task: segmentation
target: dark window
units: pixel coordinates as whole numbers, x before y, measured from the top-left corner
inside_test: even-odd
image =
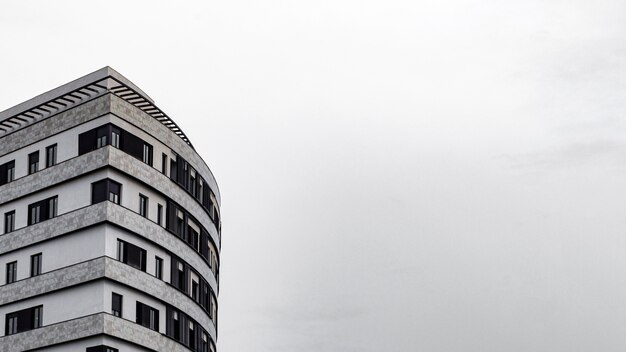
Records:
[[[7,182],[10,182],[14,180],[15,178],[15,162],[13,161],[10,162],[5,165],[7,165],[6,168]]]
[[[143,146],[142,161],[148,165],[152,165],[153,155],[153,148],[150,144],[144,143]]]
[[[92,205],[103,201],[108,200],[117,204],[120,204],[121,192],[121,184],[118,183],[109,179],[105,179],[92,184]]]
[[[8,162],[1,165],[0,166],[0,185],[3,185],[14,180],[15,174],[15,161],[13,160]]]
[[[162,259],[157,256],[156,258],[155,256],[155,277],[159,279],[162,279],[163,261]]]
[[[171,255],[171,279],[170,281],[173,286],[184,292],[186,292],[187,283],[188,271],[183,262]]]
[[[164,175],[167,175],[167,164],[168,158],[166,154],[164,152],[162,155],[162,170],[161,170]]]
[[[7,314],[6,316],[5,335],[9,335],[26,331],[38,328],[42,326],[42,314],[43,306],[38,306]]]
[[[43,221],[50,219],[57,216],[58,200],[57,196],[52,197],[29,205],[28,210],[28,225],[32,225],[37,223]]]
[[[159,311],[147,305],[137,301],[136,306],[136,322],[141,325],[150,329],[157,331],[159,330]]]
[[[198,299],[199,283],[194,280],[192,280],[191,295],[193,300],[195,301],[199,300]]]
[[[42,270],[42,253],[37,253],[39,254],[32,255],[31,258],[31,262],[30,275],[31,277],[36,276],[41,274]]]
[[[204,332],[202,332],[202,336],[200,344],[200,348],[199,351],[202,352],[209,352],[208,349],[208,337],[206,333]]]
[[[177,182],[178,178],[178,164],[176,160],[179,157],[177,156],[173,156],[170,161],[170,178],[175,182]]]
[[[15,261],[6,264],[6,284],[8,284],[12,283],[16,281],[17,271],[17,261]]]
[[[96,138],[97,136],[96,143],[96,149],[108,145],[108,129],[106,128],[99,128],[96,132]]]
[[[86,350],[86,352],[118,352],[118,349],[114,348],[105,345],[102,345],[98,346],[88,347]]]
[[[183,323],[184,315],[177,310],[173,308],[168,306],[166,312],[166,335],[182,343],[182,338],[185,334],[180,330],[184,327]]]
[[[146,250],[143,249],[137,246],[118,239],[118,246],[117,257],[120,261],[129,265],[145,272],[146,270]]]
[[[196,334],[195,323],[191,321],[189,321],[188,326],[189,324],[188,336],[189,346],[193,351],[195,348],[197,335]]]
[[[163,206],[160,204],[158,204],[157,207],[157,221],[158,225],[162,225],[162,220]]]
[[[111,145],[116,148],[120,148],[120,129],[116,127],[112,126],[111,127]]]
[[[217,303],[216,299],[211,290],[210,304],[209,313],[210,318],[214,321],[212,322],[217,322]]]
[[[15,211],[12,211],[5,213],[4,220],[4,233],[8,233],[14,231],[15,229]]]
[[[122,302],[123,300],[122,295],[116,293],[112,293],[112,314],[117,317],[122,317]]]
[[[188,225],[188,229],[187,234],[188,232],[188,238],[187,240],[190,245],[197,251],[199,250],[199,235],[198,233],[192,226]]]
[[[57,162],[57,143],[46,148],[46,167],[54,166]]]
[[[148,197],[145,196],[141,194],[139,196],[139,214],[142,216],[147,217],[148,215]]]
[[[31,174],[37,172],[39,168],[39,151],[32,153],[28,155],[28,174]]]

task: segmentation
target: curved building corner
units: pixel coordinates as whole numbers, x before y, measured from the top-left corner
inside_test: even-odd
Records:
[[[184,133],[141,89],[108,66],[95,72],[47,92],[0,113],[0,352],[36,351],[84,351],[89,352],[178,351],[216,352],[221,233],[220,194],[214,175]]]

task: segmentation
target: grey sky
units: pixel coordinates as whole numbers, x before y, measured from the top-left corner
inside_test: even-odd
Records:
[[[181,126],[215,173],[222,192],[224,229],[221,273],[219,350],[223,352],[268,351],[434,351],[622,351],[626,343],[626,119],[626,4],[620,1],[359,1],[355,0],[273,1],[106,1],[2,1],[0,11],[0,111],[108,64],[140,86]]]

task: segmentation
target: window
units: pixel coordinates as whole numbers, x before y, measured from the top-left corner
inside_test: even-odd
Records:
[[[117,317],[122,317],[122,302],[123,298],[122,295],[116,293],[112,293],[112,314]]]
[[[114,127],[112,127],[111,134],[111,145],[116,148],[120,148],[120,131],[118,128]]]
[[[38,328],[42,326],[42,312],[43,308],[44,307],[41,306],[33,308],[33,328]]]
[[[108,144],[107,140],[108,134],[108,126],[102,126],[96,130],[96,149],[99,148],[106,146]]]
[[[188,190],[195,198],[196,195],[196,171],[192,168],[190,168],[190,178]]]
[[[193,350],[195,349],[196,341],[196,337],[195,326],[194,322],[190,321],[189,322],[189,329],[188,333],[189,343],[189,347]]]
[[[158,225],[162,225],[162,220],[163,206],[160,204],[158,204],[157,207],[157,221]]]
[[[118,349],[114,348],[104,345],[101,345],[97,346],[88,347],[85,352],[118,352]]]
[[[6,316],[5,335],[10,335],[27,331],[38,328],[42,327],[42,320],[43,306],[39,306],[30,308],[7,314]]]
[[[210,304],[209,315],[213,322],[216,323],[217,321],[217,302],[214,296],[211,291],[211,297]]]
[[[29,163],[28,173],[29,175],[38,171],[39,165],[39,150],[28,155],[28,165]]]
[[[8,284],[12,283],[16,281],[17,271],[17,261],[12,261],[14,262],[7,263],[6,266],[6,284]]]
[[[12,161],[11,162],[7,164],[7,182],[10,182],[14,180],[15,178],[15,163],[16,162]]]
[[[28,225],[32,225],[37,223],[43,221],[50,219],[57,216],[58,200],[58,196],[52,197],[29,205],[28,212],[29,215],[28,220]]]
[[[159,330],[159,311],[147,305],[137,301],[136,306],[136,322],[141,325],[150,329],[157,331]]]
[[[142,161],[145,163],[149,165],[152,165],[152,157],[153,153],[152,150],[152,146],[149,144],[145,143],[143,144]]]
[[[11,335],[17,333],[17,327],[18,317],[15,315],[8,315],[7,318],[5,335]]]
[[[192,279],[191,291],[192,299],[195,301],[199,300],[198,299],[198,294],[199,286],[198,282]]]
[[[92,184],[92,204],[94,204],[107,200],[120,205],[121,185],[118,183],[109,179],[105,179]]]
[[[58,198],[54,197],[49,199],[48,200],[48,219],[58,216],[57,215]]]
[[[37,253],[39,254],[32,255],[30,265],[31,263],[30,274],[31,277],[40,275],[42,271],[42,253]]]
[[[206,333],[204,332],[203,331],[202,336],[200,350],[200,352],[208,352],[208,337]]]
[[[162,259],[157,256],[155,258],[155,277],[159,279],[162,279],[163,261]]]
[[[164,175],[167,175],[167,164],[168,158],[166,154],[164,153],[162,153],[162,170],[161,170]]]
[[[146,270],[146,250],[143,249],[137,246],[118,239],[117,259],[122,262],[145,272]]]
[[[5,213],[4,220],[4,233],[8,233],[14,231],[15,229],[15,211],[12,211]]]
[[[54,166],[57,162],[57,143],[46,148],[46,167]]]
[[[141,194],[139,196],[139,214],[144,217],[147,217],[148,215],[148,197],[145,196]]]
[[[15,161],[13,160],[8,162],[1,165],[0,166],[0,185],[3,185],[14,180],[15,176]]]

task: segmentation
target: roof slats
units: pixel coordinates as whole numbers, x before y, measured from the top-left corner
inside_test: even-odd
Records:
[[[193,146],[187,137],[177,125],[162,111],[149,100],[140,93],[111,76],[105,78],[78,88],[64,95],[53,99],[0,121],[0,137],[13,132],[30,124],[57,114],[70,108],[86,102],[107,93],[111,93],[133,105],[164,125],[177,135],[187,144],[193,148]]]

